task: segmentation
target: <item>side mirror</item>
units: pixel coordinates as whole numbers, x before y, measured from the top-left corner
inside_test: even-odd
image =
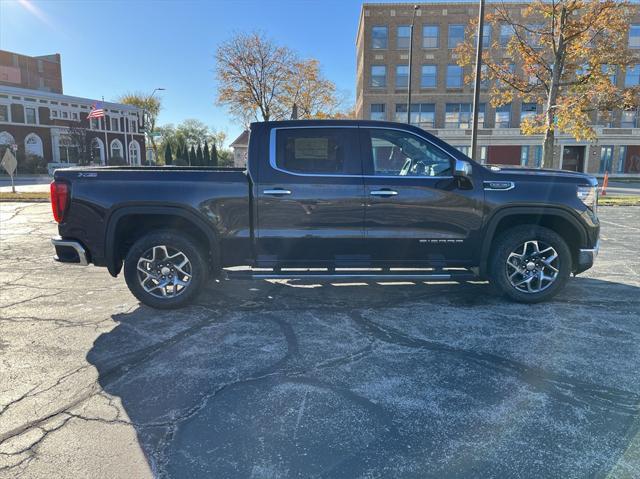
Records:
[[[453,176],[460,178],[470,178],[472,171],[472,166],[469,162],[461,160],[456,159],[455,162]]]

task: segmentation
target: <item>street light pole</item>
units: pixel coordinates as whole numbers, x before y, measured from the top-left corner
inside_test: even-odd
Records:
[[[485,0],[480,0],[479,5],[479,12],[477,38],[476,49],[476,57],[475,74],[474,91],[473,114],[471,148],[471,158],[475,160],[477,155],[476,151],[477,147],[478,114],[481,80],[481,75],[483,40],[484,8]]]
[[[420,7],[418,5],[414,5],[413,15],[410,27],[409,55],[408,78],[408,86],[407,109],[407,123],[410,124],[411,122],[411,106],[412,80],[413,58],[412,54],[413,44],[413,33],[416,13]]]
[[[145,135],[151,138],[151,136],[147,130],[147,124],[150,123],[150,119],[148,122],[147,120],[150,115],[146,107],[143,110],[144,119],[145,123]],[[163,91],[166,89],[162,87],[156,87],[149,96],[148,99],[148,103],[149,103],[157,91]],[[151,163],[149,159],[148,162],[149,166],[151,166]],[[145,152],[146,154],[146,150],[145,148]],[[154,150],[154,154],[156,153]]]

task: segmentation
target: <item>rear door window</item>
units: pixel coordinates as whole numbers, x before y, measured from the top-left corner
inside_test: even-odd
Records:
[[[361,166],[356,146],[358,141],[357,128],[293,128],[276,130],[276,144],[275,165],[279,169],[294,173],[313,175],[361,175]]]

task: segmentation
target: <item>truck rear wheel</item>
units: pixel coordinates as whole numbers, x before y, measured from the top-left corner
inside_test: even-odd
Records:
[[[176,231],[158,231],[147,234],[136,241],[129,250],[124,263],[124,271],[125,279],[130,290],[142,303],[151,307],[161,309],[169,309],[182,307],[192,301],[206,282],[208,275],[208,269],[205,257],[197,243],[190,237]]]
[[[534,225],[521,225],[508,230],[499,237],[493,250],[490,266],[491,279],[501,291],[515,301],[526,303],[535,303],[549,299],[559,292],[565,285],[572,269],[572,260],[571,251],[562,237],[552,230]]]

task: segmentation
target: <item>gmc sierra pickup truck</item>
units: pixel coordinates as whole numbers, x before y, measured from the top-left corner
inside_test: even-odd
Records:
[[[474,162],[459,151],[421,129],[399,123],[347,120],[259,122],[251,125],[247,169],[159,167],[105,167],[58,169],[51,185],[51,200],[60,235],[52,240],[58,262],[105,266],[111,275],[118,276],[124,265],[124,276],[130,290],[141,302],[156,308],[176,308],[191,302],[210,277],[265,278],[454,280],[487,279],[513,300],[530,303],[545,300],[556,294],[571,276],[591,267],[598,251],[597,181],[588,175],[561,171],[487,167]]]

